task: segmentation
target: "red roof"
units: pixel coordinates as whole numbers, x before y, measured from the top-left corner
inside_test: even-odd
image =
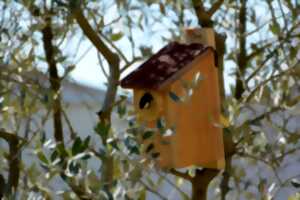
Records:
[[[201,44],[197,43],[188,44],[184,44],[173,42],[163,48],[157,53],[151,57],[144,63],[134,71],[124,78],[121,82],[121,86],[125,88],[155,89],[170,79],[178,72],[185,67],[190,63],[198,56],[202,54],[208,50],[214,51],[212,47],[205,46]]]

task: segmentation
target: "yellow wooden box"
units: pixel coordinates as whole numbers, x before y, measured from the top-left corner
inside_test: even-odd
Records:
[[[163,136],[159,133],[155,134],[155,138],[151,141],[154,145],[155,152],[159,152],[158,163],[162,168],[181,168],[191,166],[222,169],[225,165],[222,129],[219,123],[220,113],[220,97],[219,92],[217,67],[215,65],[216,55],[214,49],[200,44],[182,44],[174,42],[165,47],[121,81],[121,86],[125,88],[132,88],[134,95],[134,107],[139,121],[146,123],[148,127],[156,127],[157,119],[164,119],[166,123],[166,128],[175,128],[175,134],[168,136]],[[200,73],[201,79],[198,84],[191,88],[192,94],[187,95],[187,90],[185,86],[188,83],[192,83]],[[153,99],[148,103],[147,108],[141,106],[141,101],[145,94]],[[174,97],[185,98],[185,101],[174,101]]]

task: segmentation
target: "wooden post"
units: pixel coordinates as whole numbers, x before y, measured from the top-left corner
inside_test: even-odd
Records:
[[[213,169],[209,169],[203,168],[205,169],[197,169],[194,177],[190,177],[190,181],[192,185],[192,200],[205,200],[207,197],[207,192],[208,186],[211,181],[219,172],[219,170]],[[201,44],[213,47],[216,51],[216,46],[215,33],[213,29],[211,28],[186,28],[184,31],[183,38],[183,42],[190,44],[191,43],[201,43]],[[223,92],[220,92],[221,96],[221,99],[224,99]],[[221,90],[222,91],[222,87]]]
[[[215,50],[216,46],[214,30],[211,28],[186,28],[185,30],[184,28],[183,42],[190,44],[191,43],[200,43],[209,46],[213,47]]]

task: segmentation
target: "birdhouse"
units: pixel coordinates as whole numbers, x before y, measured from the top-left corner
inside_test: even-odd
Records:
[[[124,78],[121,82],[121,87],[133,89],[134,96],[133,101],[134,107],[138,120],[145,123],[150,128],[154,128],[159,120],[163,119],[166,127],[175,133],[165,135],[158,133],[151,139],[154,146],[154,151],[160,155],[157,159],[159,165],[163,168],[181,168],[191,166],[195,166],[220,169],[224,168],[224,153],[222,129],[219,124],[220,112],[220,99],[218,81],[218,74],[216,64],[216,53],[213,47],[197,43],[185,44],[176,42],[172,42],[160,50],[134,71]]]

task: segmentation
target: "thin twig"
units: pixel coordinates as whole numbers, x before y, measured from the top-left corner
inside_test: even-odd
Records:
[[[89,39],[97,49],[98,51],[102,53],[102,54],[108,62],[109,64],[113,66],[119,63],[119,59],[117,55],[111,51],[101,39],[99,36],[93,29],[83,14],[80,8],[75,8],[71,7],[71,10],[74,17],[79,25],[81,29],[84,33]]]
[[[179,177],[187,180],[190,181],[192,180],[192,177],[186,172],[184,173],[176,170],[172,168],[172,169],[169,170],[169,172],[175,176],[178,176]]]
[[[92,47],[94,46],[90,45],[80,56],[75,62],[75,64],[78,64],[87,54],[91,49],[92,51]]]
[[[135,57],[133,60],[126,64],[125,65],[125,66],[121,68],[120,73],[122,73],[130,67],[135,63],[144,59],[140,57]]]
[[[100,33],[101,37],[103,37],[106,42],[109,43],[109,44],[119,55],[124,61],[127,65],[129,62],[128,60],[121,50],[109,39],[101,32],[99,30],[99,35]]]
[[[254,88],[251,92],[244,100],[245,103],[246,101],[246,103],[250,101],[258,90],[262,87],[269,83],[269,82],[279,78],[283,76],[291,74],[292,71],[297,67],[298,67],[298,66],[300,62],[296,63],[293,67],[291,67],[288,69],[276,75],[271,76],[267,79],[263,81]]]
[[[73,128],[73,127],[69,118],[68,117],[66,112],[64,112],[66,111],[62,109],[62,113],[65,120],[69,128],[70,134],[70,136],[71,140],[75,140],[77,135],[74,129]]]
[[[109,76],[104,67],[104,65],[100,54],[98,52],[97,54],[98,62],[103,73],[107,80],[109,77]]]
[[[169,199],[163,196],[158,192],[150,187],[140,179],[139,182],[149,191],[154,194],[158,197],[163,200],[167,200]]]

